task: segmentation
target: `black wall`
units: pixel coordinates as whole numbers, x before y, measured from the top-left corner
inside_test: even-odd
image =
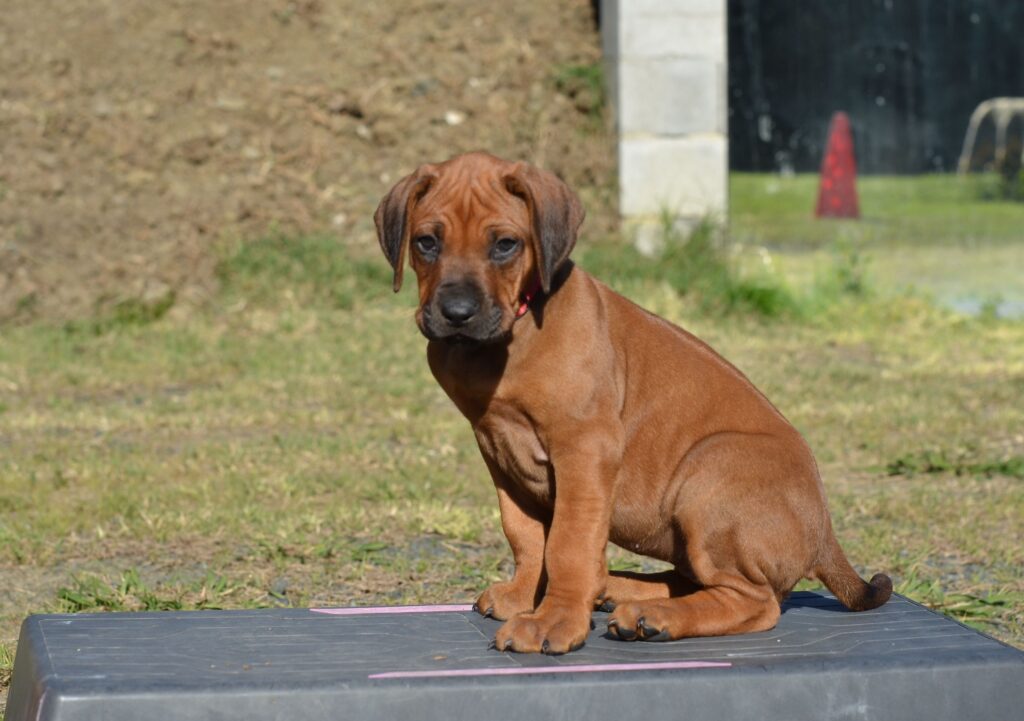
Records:
[[[997,96],[1024,96],[1024,0],[729,0],[729,111],[730,165],[735,170],[818,170],[831,114],[845,109],[853,125],[859,170],[871,173],[908,173],[954,169],[971,112],[980,101]]]

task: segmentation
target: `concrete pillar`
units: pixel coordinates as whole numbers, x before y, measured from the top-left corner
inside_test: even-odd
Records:
[[[728,195],[727,87],[726,0],[601,0],[601,18],[605,71],[618,134],[620,210],[628,227],[641,247],[649,245],[661,228],[665,214],[688,226],[706,217],[725,219]]]

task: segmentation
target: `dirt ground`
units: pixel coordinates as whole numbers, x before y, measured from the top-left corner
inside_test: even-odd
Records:
[[[478,148],[539,163],[592,193],[590,228],[613,222],[611,196],[613,148],[586,88],[556,83],[560,70],[599,61],[599,39],[591,4],[585,0],[485,3],[472,0],[379,2],[312,0],[167,0],[6,0],[0,13],[0,319],[67,318],[95,313],[126,299],[156,302],[173,297],[175,313],[199,306],[216,290],[216,259],[219,246],[270,232],[332,232],[341,242],[372,243],[371,213],[388,186],[419,163]]]

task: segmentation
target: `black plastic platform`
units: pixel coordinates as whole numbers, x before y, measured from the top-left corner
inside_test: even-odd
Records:
[[[709,720],[898,719],[1024,719],[1024,653],[949,620],[896,595],[879,610],[849,613],[830,596],[799,592],[792,596],[776,629],[764,633],[663,643],[621,642],[604,637],[605,614],[594,614],[597,627],[582,650],[560,657],[500,653],[486,648],[499,624],[458,606],[371,609],[214,611],[31,616],[23,624],[6,715],[7,721],[62,720],[295,719],[417,719],[422,721],[580,719]]]

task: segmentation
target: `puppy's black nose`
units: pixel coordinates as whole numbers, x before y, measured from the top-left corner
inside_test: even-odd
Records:
[[[476,294],[466,289],[460,289],[447,292],[438,300],[441,313],[452,325],[457,326],[463,325],[473,318],[480,311],[480,302]]]

